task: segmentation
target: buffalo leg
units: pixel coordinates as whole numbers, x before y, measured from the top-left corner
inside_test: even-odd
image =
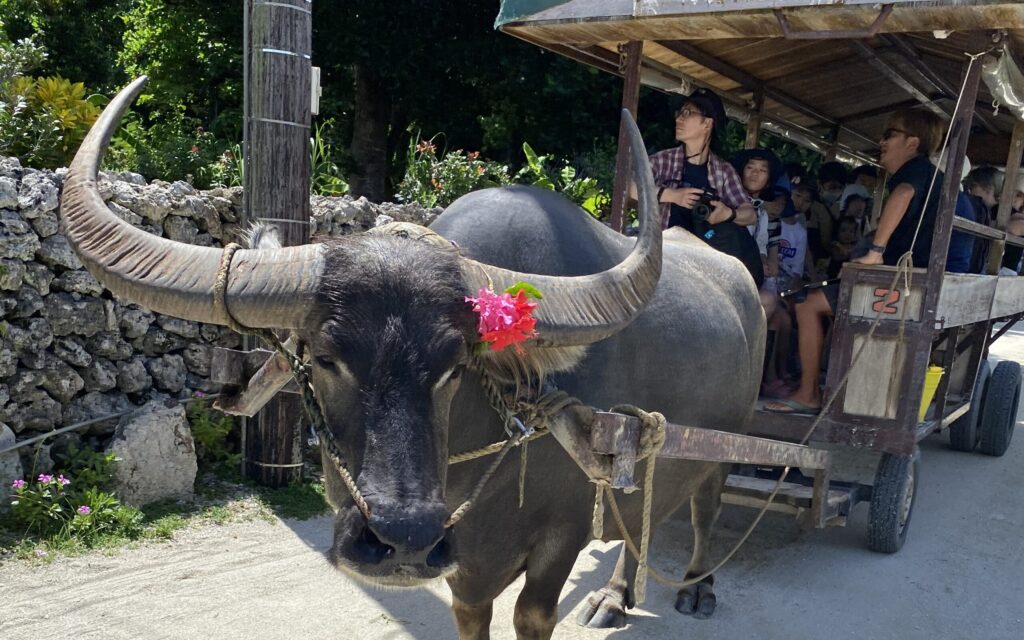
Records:
[[[557,609],[560,593],[570,574],[579,550],[587,536],[564,535],[558,530],[549,533],[546,542],[535,547],[527,558],[525,584],[515,605],[514,620],[517,640],[549,640],[558,621]]]
[[[691,519],[694,537],[694,550],[686,574],[687,579],[704,574],[711,568],[710,547],[711,532],[721,510],[721,496],[728,470],[723,464],[720,469],[709,477],[691,497]],[[683,588],[678,591],[675,608],[681,613],[699,618],[706,618],[712,615],[717,603],[713,588],[713,576],[708,576],[698,583]]]
[[[493,601],[475,605],[465,603],[453,595],[452,608],[458,633],[459,640],[490,640],[489,631],[493,608]]]
[[[592,628],[620,628],[626,625],[626,609],[635,605],[630,582],[626,577],[635,575],[637,563],[624,544],[623,545],[612,576],[606,586],[599,590],[591,593],[576,618],[577,624]]]

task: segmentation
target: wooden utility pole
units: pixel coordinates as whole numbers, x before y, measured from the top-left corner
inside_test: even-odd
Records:
[[[244,190],[243,209],[246,222],[261,221],[276,226],[283,246],[291,246],[309,243],[310,186],[311,62],[312,31],[311,0],[245,0],[245,64]],[[244,476],[266,486],[284,486],[300,478],[302,462],[301,444],[303,413],[300,395],[278,394],[253,419],[243,422]]]

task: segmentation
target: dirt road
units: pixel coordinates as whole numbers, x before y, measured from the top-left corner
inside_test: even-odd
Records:
[[[603,585],[614,564],[617,546],[594,543],[583,552],[563,592],[556,638],[748,638],[790,640],[825,638],[1020,640],[1024,633],[1024,435],[1019,427],[1016,440],[1002,459],[952,452],[941,435],[922,443],[921,482],[909,540],[900,554],[885,556],[865,550],[866,504],[856,509],[847,528],[804,532],[788,517],[769,514],[751,540],[716,578],[719,609],[711,620],[694,620],[678,615],[672,607],[674,593],[652,582],[646,603],[624,630],[594,631],[574,625],[574,610],[588,592]],[[180,533],[175,541],[122,552],[61,560],[44,567],[11,562],[0,568],[0,638],[7,640],[72,639],[183,639],[254,640],[322,638],[438,639],[455,637],[443,583],[428,590],[381,592],[356,584],[330,569],[320,554],[328,543],[329,520],[325,517],[303,522],[253,522],[205,526]],[[658,530],[651,561],[658,568],[678,576],[686,558],[689,527],[684,515]],[[714,554],[723,555],[742,533],[754,512],[730,507],[724,515]],[[508,589],[495,608],[492,637],[513,639],[510,615],[519,584]],[[1024,361],[1024,333],[1013,331],[995,345],[994,356]]]

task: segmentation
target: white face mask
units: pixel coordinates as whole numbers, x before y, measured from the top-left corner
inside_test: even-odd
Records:
[[[841,191],[823,191],[820,195],[821,199],[825,204],[830,205],[834,204],[838,200],[841,195]]]

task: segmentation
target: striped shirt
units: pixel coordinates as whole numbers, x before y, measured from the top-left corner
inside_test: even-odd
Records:
[[[725,204],[735,209],[744,204],[750,204],[751,200],[744,190],[739,175],[731,164],[721,159],[715,153],[710,153],[708,161],[708,181]],[[681,145],[674,148],[660,151],[650,156],[650,162],[656,187],[680,188],[685,182],[683,172],[686,162],[685,146]],[[660,210],[663,227],[667,226],[671,210],[671,203],[660,203]]]

